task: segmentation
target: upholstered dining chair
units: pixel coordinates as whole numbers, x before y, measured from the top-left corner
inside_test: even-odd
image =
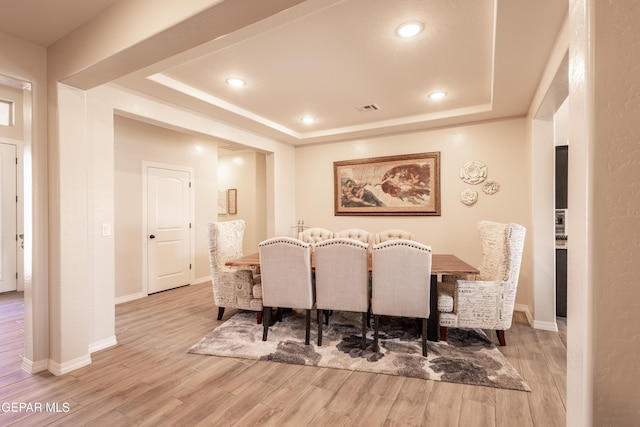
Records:
[[[326,239],[330,239],[334,237],[334,233],[330,230],[323,228],[317,227],[313,227],[300,232],[298,236],[299,240],[312,244],[312,249],[315,244]]]
[[[267,341],[268,331],[271,324],[273,307],[280,308],[302,309],[306,310],[306,324],[305,345],[310,343],[310,325],[311,311],[314,306],[314,297],[313,293],[310,244],[291,237],[275,237],[259,243],[260,264],[262,284],[264,314],[263,325],[263,341]]]
[[[353,239],[343,238],[334,238],[317,243],[315,247],[315,270],[316,304],[318,323],[318,346],[322,346],[322,327],[323,323],[321,314],[324,310],[328,320],[328,311],[343,311],[358,312],[362,314],[362,327],[361,348],[366,349],[367,318],[369,307],[369,281],[368,258],[368,244]]]
[[[408,231],[400,229],[389,229],[378,232],[375,236],[374,243],[376,244],[384,242],[388,240],[401,239],[410,240],[414,240],[414,237],[412,233]]]
[[[381,315],[386,316],[392,316],[409,317],[421,319],[422,355],[427,357],[427,320],[430,315],[430,284],[432,252],[430,247],[418,242],[401,239],[396,239],[374,245],[372,253],[372,281],[371,310],[374,316],[374,351],[378,352],[378,335]]]
[[[210,267],[215,305],[219,308],[217,320],[221,320],[227,307],[253,311],[257,311],[257,322],[260,323],[262,315],[262,291],[260,281],[260,277],[253,268],[242,268],[225,266],[226,261],[243,256],[242,248],[245,225],[244,220],[233,220],[235,221],[213,222],[208,224],[208,242]]]
[[[349,228],[351,229],[346,229],[335,233],[334,237],[347,238],[361,241],[368,244],[372,246],[374,243],[374,236],[371,232],[364,230],[356,228]]]
[[[478,280],[458,280],[454,282],[443,282],[438,284],[438,306],[442,339],[446,340],[447,328],[475,328],[496,330],[500,345],[506,345],[504,332],[511,327],[526,229],[518,224],[505,224],[488,221],[482,221],[478,224],[482,245],[483,256],[479,270]]]

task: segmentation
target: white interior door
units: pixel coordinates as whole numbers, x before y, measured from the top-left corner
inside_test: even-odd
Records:
[[[0,292],[17,291],[17,279],[16,275],[17,271],[17,212],[16,157],[16,147],[13,145],[0,143],[0,221],[1,225],[0,234]]]
[[[147,289],[149,294],[189,284],[191,279],[191,190],[190,186],[191,178],[191,173],[187,171],[147,166],[147,175]]]

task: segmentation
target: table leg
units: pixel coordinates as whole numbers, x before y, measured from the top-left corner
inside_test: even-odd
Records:
[[[437,300],[438,296],[437,287],[437,275],[433,274],[431,275],[430,290],[430,315],[428,320],[427,329],[427,339],[430,341],[434,341],[436,342],[440,340],[439,313],[437,307]]]

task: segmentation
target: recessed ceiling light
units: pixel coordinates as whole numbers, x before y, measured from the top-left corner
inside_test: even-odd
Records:
[[[412,37],[418,34],[423,30],[424,26],[421,22],[413,21],[412,22],[408,22],[401,25],[396,29],[396,34],[401,37]]]
[[[431,100],[440,100],[446,97],[447,93],[443,91],[439,91],[431,93],[428,95]]]
[[[316,119],[314,117],[310,116],[305,116],[301,118],[301,121],[306,124],[311,124],[315,123]]]
[[[236,87],[242,87],[246,85],[246,83],[244,80],[237,78],[228,78],[227,80],[226,78],[226,82],[229,86]]]

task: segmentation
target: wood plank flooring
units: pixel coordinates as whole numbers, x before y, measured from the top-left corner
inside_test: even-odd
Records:
[[[512,329],[506,333],[507,346],[500,349],[534,390],[530,393],[339,370],[186,354],[186,350],[218,325],[210,282],[176,289],[118,305],[116,309],[117,346],[93,354],[91,365],[58,377],[49,373],[27,374],[20,369],[23,349],[23,305],[21,293],[0,294],[0,426],[190,426],[321,425],[344,426],[519,426],[564,426],[566,417],[566,333],[566,321],[562,333],[534,330],[527,324],[524,314],[516,313]],[[10,403],[58,405],[58,412],[31,410],[11,411]],[[227,309],[225,320],[236,311]]]

